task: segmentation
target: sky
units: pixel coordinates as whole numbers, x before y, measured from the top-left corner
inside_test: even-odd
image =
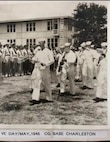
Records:
[[[86,1],[55,1],[4,1],[0,1],[0,21],[12,20],[32,18],[40,18],[56,16],[71,16],[73,12],[73,11],[77,6],[78,3],[81,2],[81,3],[86,2]],[[101,5],[103,5],[107,7],[108,3],[107,1],[94,1],[94,3]],[[91,3],[89,0],[89,2],[87,1],[87,3]],[[93,4],[93,1],[92,2]]]

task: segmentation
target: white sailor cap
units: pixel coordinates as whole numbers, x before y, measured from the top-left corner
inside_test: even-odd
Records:
[[[44,44],[43,45],[45,44],[45,40],[43,40],[39,42],[40,45]]]
[[[94,48],[94,45],[92,43],[91,48]]]
[[[82,49],[82,46],[79,46],[78,49]]]
[[[80,44],[81,47],[85,47],[86,45],[86,43],[84,42]]]
[[[67,42],[66,44],[65,42],[65,47],[69,47],[71,44]]]
[[[107,42],[102,42],[101,45],[101,47],[107,47]]]
[[[36,47],[37,50],[41,50],[41,47],[39,46]]]
[[[87,41],[86,44],[86,46],[90,46],[92,42],[91,41]]]
[[[75,48],[72,44],[70,47],[70,49],[75,50]]]
[[[55,50],[58,51],[60,50],[60,47],[55,47]]]
[[[63,45],[60,46],[61,50],[62,49],[66,47]]]

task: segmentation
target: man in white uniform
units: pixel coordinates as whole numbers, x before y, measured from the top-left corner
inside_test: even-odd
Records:
[[[97,78],[98,64],[99,59],[100,55],[94,47],[94,45],[91,45],[90,50],[91,54],[92,52],[93,60],[93,78],[96,79]]]
[[[75,81],[77,82],[81,82],[82,80],[82,73],[83,61],[82,57],[83,53],[83,46],[85,46],[84,43],[79,46],[81,47],[78,47],[77,56],[77,60],[76,73]]]
[[[31,91],[30,92],[32,93],[34,89],[35,88],[38,81],[38,77],[40,69],[39,70],[40,66],[36,61],[39,60],[37,58],[37,54],[40,50],[41,52],[41,47],[39,46],[36,47],[36,52],[34,54],[34,56],[33,56],[31,61],[34,66],[34,68],[32,72],[31,79],[31,86],[30,84]]]
[[[16,72],[16,66],[17,68],[16,64],[17,54],[16,55],[15,50],[13,44],[10,46],[9,52],[10,50],[10,64],[11,76],[15,76]]]
[[[75,81],[74,83],[75,77],[75,70],[76,56],[74,52],[70,49],[70,43],[66,43],[65,46],[65,51],[66,53],[65,58],[68,66],[67,70],[67,74],[69,81],[70,89],[70,93],[71,95],[75,95]]]
[[[87,41],[86,44],[85,49],[83,53],[82,60],[83,58],[83,67],[82,71],[83,79],[83,85],[82,89],[93,89],[93,57],[91,52],[90,51],[91,41]]]
[[[107,43],[106,42],[102,42],[101,44],[102,50],[103,48],[102,53],[100,57],[99,64],[99,70],[97,80],[96,94],[96,98],[92,99],[97,102],[98,102],[102,101],[107,100],[107,56],[106,58],[107,54]]]
[[[56,74],[58,83],[56,87],[60,87],[60,80],[61,72],[60,67],[60,63],[64,55],[64,46],[60,46],[60,47],[61,48],[57,49],[57,53],[56,57],[57,63]]]
[[[45,89],[46,95],[46,100],[49,102],[53,101],[52,100],[51,84],[50,68],[50,65],[54,62],[54,58],[52,53],[49,49],[45,47],[45,41],[41,41],[40,43],[41,51],[37,52],[37,54],[36,54],[34,59],[33,59],[36,63],[36,68],[37,74],[36,72],[37,76],[37,79],[35,88],[33,90],[32,96],[32,100],[30,105],[39,104],[40,102],[40,91],[41,83],[42,83]]]
[[[60,95],[64,95],[65,93],[65,88],[67,76],[68,76],[69,81],[70,85],[70,94],[73,95],[75,94],[75,85],[74,81],[75,77],[74,70],[74,64],[76,60],[76,56],[74,52],[71,50],[70,49],[70,45],[72,44],[68,43],[65,43],[64,55],[63,56],[64,60],[65,60],[62,68],[61,75],[60,91]]]
[[[94,99],[93,100],[97,102],[103,101],[107,99],[107,61],[106,56],[107,55],[103,54],[102,53],[101,58],[99,65],[100,65],[97,79],[96,95],[96,98]]]

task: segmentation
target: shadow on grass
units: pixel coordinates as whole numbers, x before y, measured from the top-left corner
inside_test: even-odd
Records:
[[[22,108],[22,104],[21,104],[17,101],[9,101],[11,102],[6,102],[1,105],[2,111],[13,111],[11,110],[20,111]]]
[[[67,93],[61,96],[60,94],[57,94],[57,96],[53,96],[54,98],[54,100],[56,100],[60,102],[70,102],[77,101],[84,100],[84,98],[85,94],[81,93],[76,93],[75,95],[71,95],[69,92],[65,92]]]

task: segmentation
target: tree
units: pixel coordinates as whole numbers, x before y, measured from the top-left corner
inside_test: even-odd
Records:
[[[75,43],[74,41],[74,46],[77,47],[83,42],[86,41],[91,40],[93,44],[97,47],[100,47],[101,42],[106,41],[107,41],[107,12],[107,8],[104,6],[100,6],[96,4],[92,3],[91,4],[83,3],[79,3],[77,7],[74,11],[73,16],[73,24],[75,28],[75,32],[73,36]]]

